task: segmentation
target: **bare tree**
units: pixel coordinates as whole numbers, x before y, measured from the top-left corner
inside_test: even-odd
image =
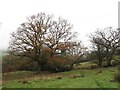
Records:
[[[118,48],[120,47],[120,30],[118,29],[115,30],[111,27],[107,28],[104,28],[106,29],[96,31],[95,33],[90,36],[92,36],[93,46],[97,47],[97,52],[99,52],[98,55],[98,59],[100,55],[102,55],[101,58],[102,60],[102,56],[105,55],[105,59],[107,60],[107,66],[110,66],[111,65],[111,61],[113,57],[113,56]]]
[[[47,36],[46,40],[45,45],[47,45],[48,48],[51,49],[51,56],[53,56],[55,54],[59,54],[63,52],[63,48],[65,50],[66,48],[67,50],[70,44],[68,43],[75,38],[76,34],[77,33],[73,33],[71,32],[72,26],[71,24],[67,22],[68,21],[61,18],[59,18],[58,22],[56,21],[52,22],[55,24],[51,27],[50,28],[50,29],[47,33],[46,38]]]
[[[36,61],[38,64],[40,68],[40,70],[43,70],[45,65],[46,64],[48,59],[46,58],[49,53],[51,55],[48,55],[52,57],[57,54],[61,54],[63,50],[64,47],[64,49],[68,49],[69,46],[65,44],[70,41],[75,37],[75,33],[71,33],[72,25],[65,20],[61,18],[60,17],[58,21],[54,21],[52,17],[53,16],[47,15],[44,13],[39,13],[39,14],[31,16],[32,17],[27,18],[27,22],[21,24],[21,25],[17,30],[17,32],[13,32],[12,35],[10,43],[10,51],[12,54],[22,56],[29,57],[31,61]],[[61,45],[65,46],[62,48],[59,46],[63,46]]]
[[[68,54],[71,60],[70,63],[71,61],[71,67],[70,65],[71,69],[75,63],[76,64],[80,63],[81,60],[80,60],[83,55],[85,54],[86,48],[80,43],[82,42],[72,42],[72,44],[74,44],[72,48],[69,48],[69,50]]]
[[[91,38],[91,42],[93,46],[92,49],[93,47],[92,55],[94,53],[95,54],[98,61],[97,62],[98,66],[100,67],[102,64],[104,57],[104,47],[97,42],[102,42],[102,41],[99,37],[92,35],[89,37]]]

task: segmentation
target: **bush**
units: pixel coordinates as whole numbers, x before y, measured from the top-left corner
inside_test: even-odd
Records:
[[[2,64],[2,71],[3,73],[8,72],[16,71],[19,67],[20,66],[16,64],[15,57],[11,55],[7,55],[3,57]]]
[[[46,65],[45,70],[47,71],[56,72],[60,72],[69,71],[70,70],[70,66],[65,63],[57,61],[58,60],[53,61],[55,60],[49,60],[47,64]]]
[[[115,59],[117,60],[113,60],[112,59],[111,64],[113,67],[119,65],[120,65],[120,59]]]
[[[39,67],[40,68],[37,62],[33,61],[35,62],[31,62],[31,60],[29,58],[16,56],[12,55],[9,54],[9,55],[4,56],[3,61],[3,72],[7,72],[20,71],[24,71],[22,70],[27,71],[37,71],[39,72],[40,71]],[[75,61],[65,56],[57,55],[56,56],[47,58],[45,58],[47,62],[44,66],[44,71],[59,72],[61,72],[68,71],[72,69],[71,66],[71,64]]]
[[[29,71],[33,71],[37,70],[38,67],[36,63],[34,62],[29,62],[31,61],[27,59],[29,58],[23,58],[16,56],[11,55],[7,55],[3,57],[2,66],[2,71],[3,73],[7,72],[20,71],[24,71],[22,70]]]
[[[120,83],[120,72],[116,72],[114,75],[114,80]]]
[[[118,71],[116,71],[116,73],[114,75],[114,80],[120,83],[120,64],[118,67]]]
[[[112,62],[111,63],[111,64],[120,65],[120,55],[115,55],[113,58]]]

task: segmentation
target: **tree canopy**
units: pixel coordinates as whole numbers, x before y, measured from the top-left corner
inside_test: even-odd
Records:
[[[93,34],[91,34],[90,39],[91,37],[91,42],[95,51],[96,51],[97,57],[99,61],[99,65],[101,65],[103,60],[103,59],[107,60],[107,66],[110,66],[111,65],[111,61],[113,57],[113,56],[117,50],[120,46],[120,29],[114,29],[111,27],[107,27],[109,28],[106,28],[102,30],[98,30]]]
[[[55,21],[51,15],[47,15],[44,13],[40,13],[36,15],[32,15],[31,17],[28,17],[26,22],[22,23],[20,27],[18,28],[16,32],[13,32],[11,38],[10,45],[9,50],[10,48],[10,53],[18,56],[22,56],[30,58],[31,61],[36,61],[40,67],[41,70],[43,70],[46,63],[47,65],[48,60],[50,60],[50,58],[54,58],[57,57],[56,59],[62,55],[63,56],[70,54],[72,49],[76,47],[82,48],[81,43],[82,42],[76,43],[75,39],[76,35],[76,33],[71,31],[73,25],[72,25],[66,20],[62,18],[59,18],[58,21]],[[82,49],[79,49],[77,53],[82,53],[81,50]],[[75,52],[74,55],[76,54]]]

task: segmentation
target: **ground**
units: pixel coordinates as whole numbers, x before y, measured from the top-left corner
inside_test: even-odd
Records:
[[[8,73],[3,74],[3,88],[118,88],[118,82],[115,82],[113,79],[113,77],[117,70],[117,67],[111,67],[107,68],[103,68],[89,69],[82,69],[74,70],[66,72],[56,73],[50,73],[46,72],[39,74],[35,74],[34,72],[26,71],[20,71]]]

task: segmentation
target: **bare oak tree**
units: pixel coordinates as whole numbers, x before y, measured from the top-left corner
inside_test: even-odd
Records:
[[[90,36],[91,40],[92,46],[93,49],[92,54],[95,54],[95,56],[97,59],[97,63],[100,68],[104,59],[104,47],[97,42],[102,42],[102,41],[99,37],[92,35]]]
[[[41,71],[44,70],[44,66],[46,65],[47,61],[48,60],[47,55],[50,57],[53,57],[54,55],[61,54],[66,50],[70,48],[70,45],[69,45],[66,43],[73,41],[71,40],[75,37],[75,33],[73,33],[71,32],[72,28],[72,26],[68,21],[61,18],[60,17],[58,21],[53,20],[53,17],[44,13],[39,13],[39,14],[31,16],[32,17],[27,18],[27,22],[21,24],[21,25],[17,30],[17,32],[13,32],[12,35],[10,45],[10,51],[12,54],[22,56],[29,57],[31,61],[35,61],[37,62],[39,66]],[[72,48],[75,45],[71,46],[71,47]]]
[[[120,47],[120,30],[119,29],[115,29],[115,30],[111,27],[107,27],[109,28],[104,28],[106,29],[96,31],[95,33],[91,35],[93,37],[91,37],[93,45],[94,46],[97,48],[97,52],[99,52],[98,55],[98,59],[100,56],[102,61],[103,58],[107,60],[107,66],[110,66],[111,65],[111,61],[113,58],[113,56],[118,48]],[[105,57],[102,56],[105,55]]]

